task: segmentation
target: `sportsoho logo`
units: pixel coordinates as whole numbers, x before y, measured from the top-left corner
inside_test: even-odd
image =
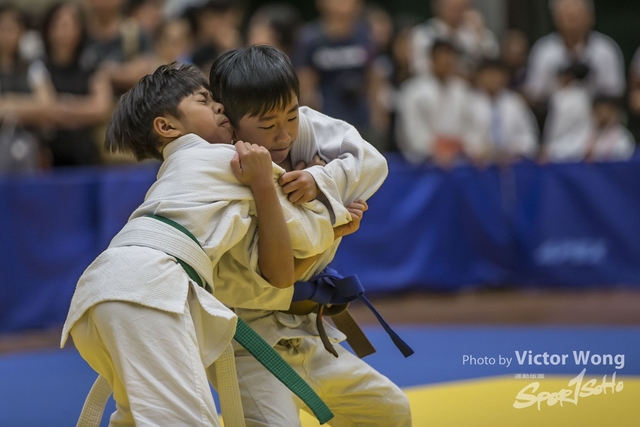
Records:
[[[616,368],[608,381],[608,375],[604,375],[601,381],[595,378],[585,378],[587,367],[583,368],[581,372],[569,381],[566,388],[555,391],[540,390],[541,383],[537,381],[526,385],[517,395],[513,407],[517,409],[521,409],[536,405],[539,412],[544,401],[549,407],[558,404],[570,403],[577,406],[580,399],[603,394],[614,394],[622,392],[624,388],[624,382],[616,379],[617,370],[622,370],[625,365],[625,354],[600,354],[582,350],[572,352],[572,358],[570,354],[533,353],[530,349],[529,351],[515,351],[516,360],[519,365],[537,366],[546,365],[565,365],[571,361],[577,366],[593,366],[606,365]]]

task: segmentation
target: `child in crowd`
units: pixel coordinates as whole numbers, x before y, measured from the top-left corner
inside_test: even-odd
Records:
[[[402,153],[409,162],[418,163],[429,160],[441,166],[448,167],[460,160],[473,155],[477,146],[477,135],[474,135],[471,104],[472,94],[468,83],[457,75],[459,59],[458,49],[450,42],[445,40],[436,40],[430,49],[431,63],[431,74],[418,75],[405,82],[401,88],[398,100],[399,134],[398,139]]]
[[[476,72],[476,86],[477,90],[473,105],[473,114],[481,144],[478,148],[479,155],[484,159],[501,163],[506,163],[522,157],[534,157],[537,153],[537,127],[534,116],[522,96],[515,92],[508,89],[509,72],[505,64],[497,60],[487,60],[480,64]]]
[[[244,239],[251,223],[259,223],[254,253],[262,279],[275,291],[293,284],[293,256],[305,257],[324,250],[334,242],[334,231],[327,211],[320,202],[309,203],[304,207],[291,204],[275,183],[280,170],[274,168],[266,149],[242,141],[231,147],[232,131],[221,105],[213,102],[203,75],[192,66],[164,66],[142,80],[120,100],[108,129],[106,143],[109,149],[132,151],[138,159],[153,158],[164,159],[156,181],[150,189],[143,204],[100,256],[87,268],[77,285],[63,332],[62,346],[70,332],[81,355],[111,385],[118,410],[111,415],[113,425],[220,425],[207,380],[213,363],[227,347],[235,331],[236,315],[191,279],[182,263],[188,264],[209,288],[213,287],[213,269],[223,253]],[[176,228],[148,215],[157,215],[181,225],[196,236],[197,244]],[[294,253],[292,243],[305,246]]]
[[[274,162],[286,171],[278,181],[291,201],[298,204],[317,199],[325,202],[337,226],[345,222],[341,208],[359,199],[366,200],[379,188],[388,173],[385,158],[362,138],[353,126],[298,104],[299,82],[290,61],[283,52],[268,46],[253,46],[228,52],[218,57],[210,72],[210,85],[214,98],[222,102],[238,138],[251,141],[268,149]],[[333,426],[350,425],[367,426],[380,425],[409,426],[411,422],[409,403],[404,393],[387,378],[339,345],[333,348],[322,341],[320,328],[324,328],[333,344],[342,340],[345,336],[313,313],[301,315],[285,312],[291,303],[291,294],[284,294],[278,299],[265,299],[259,282],[251,280],[252,265],[248,261],[246,248],[235,248],[222,255],[234,261],[224,262],[247,272],[242,280],[237,280],[240,273],[231,274],[221,266],[214,271],[215,295],[249,324],[314,388],[335,414]],[[252,360],[244,350],[236,349],[236,362],[247,426],[299,426],[300,402],[287,390],[266,376],[266,371]],[[307,281],[322,271],[333,258],[340,240],[326,250],[296,263],[296,278]],[[326,165],[312,165],[317,155]],[[359,207],[366,209],[364,201]]]
[[[591,118],[592,98],[586,83],[586,79],[590,71],[586,65],[575,62],[562,67],[558,72],[559,76],[560,88],[554,92],[549,101],[549,110],[543,130],[543,160],[549,160],[554,162],[577,161],[583,160],[585,155],[585,144],[589,136],[591,125]]]
[[[625,160],[632,156],[635,148],[635,142],[632,134],[621,122],[622,115],[621,100],[618,98],[602,95],[595,97],[593,103],[593,110],[592,131],[586,145],[586,160],[598,161],[621,160]]]
[[[258,9],[251,18],[247,32],[247,45],[266,44],[276,47],[284,52],[289,56],[291,56],[301,22],[301,18],[296,8],[292,5],[284,3],[276,3],[272,4],[268,4]]]

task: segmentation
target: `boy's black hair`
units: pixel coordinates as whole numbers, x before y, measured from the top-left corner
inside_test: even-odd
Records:
[[[153,129],[153,122],[155,118],[165,115],[172,115],[179,118],[178,106],[183,99],[195,93],[203,87],[208,89],[208,84],[205,77],[200,70],[189,64],[179,65],[173,63],[169,65],[162,65],[152,74],[145,76],[132,88],[120,98],[106,131],[105,148],[112,152],[130,152],[134,154],[137,160],[152,158],[163,160],[162,154],[159,150],[160,141],[159,136]]]
[[[292,100],[294,95],[299,98],[300,94],[299,80],[288,56],[283,52],[274,47],[265,45],[257,45],[228,51],[219,56],[211,68],[209,81],[213,99],[223,104],[225,109],[225,113],[234,127],[238,127],[240,119],[247,115],[251,117],[261,115],[274,109],[284,109]]]
[[[459,50],[455,44],[451,41],[447,39],[441,39],[436,39],[431,46],[430,51],[430,56],[433,57],[437,52],[441,50],[451,52],[449,53],[460,54]]]

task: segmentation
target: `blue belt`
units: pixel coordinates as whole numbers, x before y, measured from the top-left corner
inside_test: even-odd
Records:
[[[327,267],[320,273],[305,282],[300,281],[295,283],[294,288],[293,302],[298,302],[306,300],[314,301],[322,306],[331,305],[342,305],[358,299],[364,303],[375,316],[396,346],[405,357],[408,357],[414,353],[413,349],[400,338],[396,332],[392,330],[388,324],[364,295],[364,289],[356,275],[346,277],[340,274],[334,269]]]

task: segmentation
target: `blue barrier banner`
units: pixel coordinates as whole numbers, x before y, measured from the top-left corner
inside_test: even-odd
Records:
[[[359,232],[345,238],[332,266],[345,275],[358,274],[368,294],[418,289],[454,291],[466,286],[508,285],[513,286],[581,286],[640,285],[640,159],[624,163],[539,165],[525,162],[504,168],[490,167],[483,170],[464,165],[447,172],[431,166],[410,166],[397,156],[389,156],[390,177],[370,202]],[[63,170],[41,175],[0,177],[0,333],[49,327],[63,323],[76,282],[83,271],[107,245],[141,201],[155,178],[158,163],[130,167]]]
[[[530,164],[518,165],[515,175],[517,179],[516,197],[512,218],[512,239],[518,247],[518,262],[515,271],[515,283],[568,286],[579,285],[599,285],[640,284],[640,278],[640,163],[635,161],[626,163],[596,164],[568,164],[546,167]]]
[[[77,280],[84,270],[94,259],[98,251],[96,243],[97,215],[97,172],[86,170],[72,173],[61,172],[50,176],[5,178],[0,185],[0,332],[44,328],[63,324]]]

